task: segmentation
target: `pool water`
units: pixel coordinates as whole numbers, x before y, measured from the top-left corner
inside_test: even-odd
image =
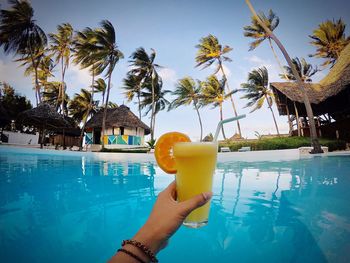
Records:
[[[219,161],[216,169],[209,224],[201,229],[191,229],[183,227],[173,236],[167,248],[159,253],[160,262],[339,262],[350,262],[350,155],[342,156],[316,157],[288,161],[268,162]],[[7,151],[6,147],[0,147],[0,262],[106,262],[119,247],[122,239],[130,238],[145,221],[155,201],[156,196],[175,178],[161,171],[153,161],[122,162],[101,160],[91,155],[80,155],[64,156],[17,150]]]

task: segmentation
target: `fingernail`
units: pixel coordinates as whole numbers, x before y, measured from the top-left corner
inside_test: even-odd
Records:
[[[205,200],[207,200],[211,199],[212,195],[212,192],[204,192],[203,194],[202,192],[202,196],[203,196]]]

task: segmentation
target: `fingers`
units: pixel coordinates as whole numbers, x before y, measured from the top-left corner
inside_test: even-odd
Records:
[[[212,196],[212,192],[206,192],[195,196],[190,199],[183,202],[179,203],[182,210],[186,216],[195,209],[200,207],[207,203],[211,198]]]

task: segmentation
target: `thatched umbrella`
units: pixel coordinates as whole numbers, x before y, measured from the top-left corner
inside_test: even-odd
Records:
[[[42,134],[41,141],[41,149],[43,144],[45,129],[53,131],[57,130],[62,129],[64,134],[64,130],[68,128],[72,128],[72,125],[61,115],[56,111],[54,107],[46,103],[40,103],[38,106],[32,109],[22,112],[17,119],[23,124],[30,125],[40,129]]]

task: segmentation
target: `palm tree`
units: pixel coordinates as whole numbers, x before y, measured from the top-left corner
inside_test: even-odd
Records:
[[[311,77],[319,71],[316,65],[315,69],[311,64],[310,64],[303,58],[301,58],[301,60],[297,57],[296,57],[292,59],[293,66],[294,65],[299,76],[303,82],[312,82],[312,81]],[[288,66],[284,66],[285,72],[287,73],[283,74],[279,74],[282,79],[292,80],[296,80],[293,74],[292,69]]]
[[[289,66],[292,70],[297,83],[301,90],[303,95],[303,99],[307,114],[309,120],[310,132],[311,141],[313,148],[312,153],[321,153],[323,152],[320,145],[318,140],[317,135],[314,119],[314,117],[310,102],[305,90],[304,84],[300,78],[295,68],[289,55],[282,44],[279,40],[265,23],[261,19],[257,14],[254,9],[249,0],[245,0],[248,6],[253,15],[253,16],[264,30],[271,38],[277,45],[280,49],[286,60]]]
[[[200,102],[201,106],[213,105],[213,109],[219,106],[220,114],[220,120],[223,120],[223,116],[222,107],[224,101],[230,97],[230,95],[234,93],[234,91],[229,92],[231,93],[225,94],[225,81],[224,79],[220,81],[219,81],[215,75],[210,75],[206,80],[206,81],[201,82],[202,89],[201,100]],[[222,125],[222,133],[225,140],[226,140],[226,136]]]
[[[61,102],[62,98],[60,95],[61,82],[53,81],[51,82],[47,82],[45,88],[43,92],[43,101],[55,107],[57,111],[65,115],[67,115],[68,111],[68,107],[69,99],[68,95],[66,93],[63,102]],[[58,106],[63,105],[63,108]],[[59,103],[56,102],[58,101]],[[65,113],[62,112],[64,111]]]
[[[80,142],[79,149],[81,150],[82,146],[83,136],[87,119],[96,113],[96,104],[95,102],[91,103],[92,97],[92,93],[85,89],[81,89],[81,93],[76,93],[73,99],[69,103],[69,107],[70,115],[79,123],[83,122],[83,127],[82,125],[79,141]]]
[[[102,107],[104,106],[105,94],[107,87],[107,85],[104,79],[102,78],[100,78],[96,80],[93,86],[95,91],[97,92],[101,92],[102,94]]]
[[[224,55],[228,53],[233,49],[227,45],[223,47],[221,45],[216,37],[210,34],[206,37],[201,38],[199,44],[195,47],[198,49],[196,57],[196,63],[197,61],[196,67],[203,66],[202,69],[206,68],[210,66],[215,62],[218,63],[214,73],[215,75],[219,71],[221,71],[225,83],[228,91],[231,95],[229,96],[230,98],[233,110],[236,117],[238,116],[234,101],[233,102],[232,94],[227,79],[223,66],[223,62],[229,62],[233,61],[228,57]],[[239,134],[242,138],[242,135],[239,120],[237,120],[237,125]]]
[[[180,106],[189,105],[193,104],[198,116],[200,127],[200,141],[202,141],[203,131],[202,122],[199,111],[199,102],[200,98],[201,90],[202,89],[199,81],[197,83],[190,77],[186,77],[182,79],[181,79],[176,83],[176,87],[174,91],[171,94],[177,97],[170,103],[169,110],[176,108]]]
[[[268,73],[266,67],[262,67],[252,71],[248,75],[248,82],[241,84],[242,89],[240,90],[247,94],[241,97],[249,100],[245,107],[255,107],[250,111],[252,112],[262,107],[265,101],[266,101],[271,112],[274,122],[276,129],[278,135],[280,135],[278,127],[272,107],[273,101],[273,92],[269,89],[268,84],[269,86]]]
[[[156,108],[156,85],[159,85],[159,81],[160,77],[158,76],[157,69],[161,67],[153,61],[155,61],[156,53],[154,49],[151,49],[151,54],[147,54],[144,48],[140,47],[130,56],[131,60],[129,61],[132,69],[128,72],[131,74],[136,75],[140,82],[139,86],[141,90],[141,88],[145,82],[150,82],[152,89],[151,115],[151,140],[154,140],[154,131]]]
[[[3,46],[5,54],[14,53],[24,58],[26,57],[30,58],[34,70],[35,78],[35,87],[36,103],[41,102],[40,87],[38,80],[37,67],[38,69],[38,60],[34,59],[38,55],[38,51],[47,45],[47,38],[43,30],[37,25],[35,20],[33,19],[34,11],[29,2],[25,0],[10,0],[9,2],[11,6],[9,10],[0,10],[0,47]]]
[[[332,21],[328,20],[319,24],[318,28],[314,30],[312,35],[308,36],[314,41],[309,42],[316,47],[316,53],[309,56],[327,59],[321,66],[325,66],[329,65],[333,66],[339,57],[340,53],[347,44],[350,43],[350,37],[345,37],[345,30],[346,26],[341,18],[336,21]]]
[[[105,132],[105,127],[107,112],[107,106],[109,101],[109,97],[111,86],[112,73],[118,61],[123,58],[123,54],[118,48],[116,41],[116,37],[115,30],[111,22],[107,20],[103,20],[100,24],[101,27],[96,29],[95,32],[96,42],[93,48],[93,60],[95,63],[95,68],[97,72],[102,72],[106,70],[105,74],[108,79],[106,98],[105,103],[102,122],[102,138],[104,138]],[[104,147],[104,139],[102,139],[102,147]]]
[[[118,107],[117,103],[115,103],[111,101],[109,101],[107,107],[109,109],[113,109],[118,108]]]
[[[54,33],[49,34],[50,39],[51,43],[50,49],[56,58],[56,63],[61,63],[61,87],[59,91],[59,96],[61,99],[62,106],[61,104],[62,109],[65,95],[66,85],[64,80],[66,71],[69,65],[72,49],[73,51],[73,30],[72,26],[68,23],[64,23],[57,26],[57,34],[52,34]],[[57,103],[58,105],[58,100]],[[63,112],[64,115],[64,111]]]
[[[169,107],[170,102],[165,98],[167,94],[168,94],[172,91],[162,89],[163,85],[163,83],[159,75],[155,82],[153,78],[146,79],[144,83],[143,82],[144,89],[141,93],[141,109],[144,109],[145,111],[144,115],[146,116],[150,111],[154,110],[153,118],[152,119],[153,123],[152,127],[154,132],[155,128],[155,124],[156,116],[159,112]],[[151,137],[151,141],[155,140]]]
[[[124,78],[123,83],[124,83],[123,88],[125,91],[124,93],[128,101],[129,102],[133,100],[136,94],[137,97],[138,103],[139,118],[141,119],[141,101],[140,101],[142,84],[142,80],[140,76],[133,74],[129,72],[126,78]]]
[[[289,80],[287,74],[282,65],[276,53],[272,44],[271,36],[267,33],[256,18],[255,16],[252,16],[251,21],[251,25],[246,26],[244,27],[245,33],[244,31],[244,36],[253,38],[254,40],[250,45],[249,51],[253,50],[261,44],[264,40],[268,39],[270,47],[275,58],[281,70],[284,75],[286,80]],[[272,33],[276,29],[279,24],[279,17],[270,9],[267,16],[262,12],[259,13],[259,17]],[[298,112],[294,101],[294,106],[297,119],[298,136],[300,136],[300,127],[298,119],[299,119]],[[292,127],[292,122],[290,117],[288,114],[288,120],[290,128]],[[290,130],[290,134],[292,131]]]

